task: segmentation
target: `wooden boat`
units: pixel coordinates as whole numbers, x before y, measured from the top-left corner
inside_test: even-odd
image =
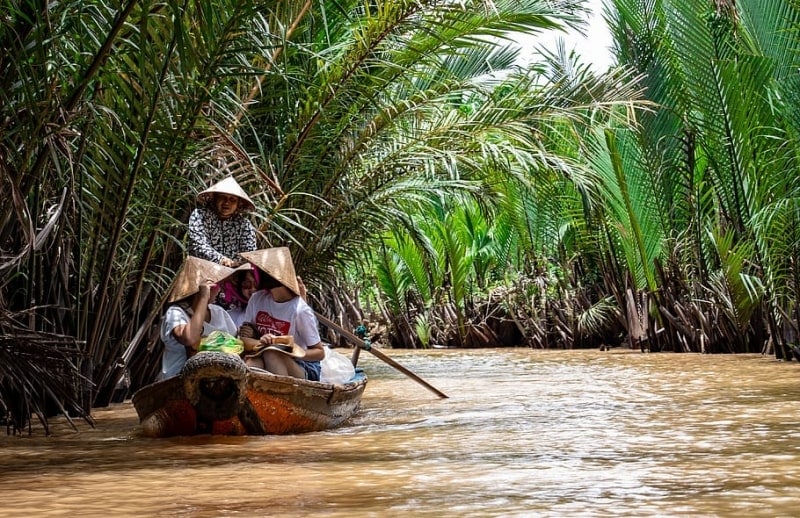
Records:
[[[354,379],[344,384],[331,384],[275,375],[260,369],[249,368],[238,356],[220,352],[201,352],[189,359],[179,375],[141,388],[131,398],[140,419],[143,434],[152,437],[205,434],[234,435],[296,434],[323,430],[337,427],[357,412],[368,380],[361,369],[357,369]]]

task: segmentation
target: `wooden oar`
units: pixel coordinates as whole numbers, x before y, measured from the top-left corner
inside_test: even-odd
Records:
[[[366,350],[397,370],[416,381],[437,395],[441,398],[449,398],[446,394],[388,356],[379,349],[373,345],[367,340],[361,339],[351,332],[332,321],[318,312],[315,312],[320,322],[330,328],[339,333],[356,347]]]

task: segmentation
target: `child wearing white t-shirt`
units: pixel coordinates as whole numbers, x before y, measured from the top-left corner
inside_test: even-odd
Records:
[[[162,356],[162,366],[159,379],[165,379],[179,374],[189,357],[197,352],[202,337],[208,336],[212,331],[219,330],[234,336],[238,333],[236,326],[228,313],[221,307],[211,303],[219,292],[219,282],[231,275],[235,270],[200,258],[188,256],[176,278],[175,284],[168,300],[171,304],[167,309],[162,320],[160,336],[164,345]]]
[[[261,289],[250,297],[244,317],[245,324],[239,328],[239,337],[244,343],[246,352],[266,347],[262,352],[245,356],[248,365],[264,369],[276,374],[296,377],[316,381],[320,379],[320,361],[326,356],[319,334],[316,314],[301,296],[300,283],[296,275],[289,250],[286,246],[242,253],[242,257],[260,270]],[[282,350],[277,347],[268,347],[290,341],[292,346]],[[281,338],[290,336],[291,340]],[[258,331],[253,332],[252,326]]]

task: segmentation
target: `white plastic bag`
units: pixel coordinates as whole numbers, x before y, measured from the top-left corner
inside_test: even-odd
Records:
[[[345,383],[352,379],[355,374],[355,370],[349,358],[339,353],[327,346],[324,346],[325,352],[325,357],[321,362],[321,368],[320,381],[326,383]]]

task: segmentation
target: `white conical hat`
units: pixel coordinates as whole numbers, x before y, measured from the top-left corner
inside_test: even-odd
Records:
[[[275,279],[295,294],[299,296],[301,295],[290,251],[288,247],[275,247],[277,248],[262,249],[249,252],[241,252],[240,254],[244,259]]]
[[[255,209],[255,205],[243,189],[233,177],[227,177],[201,192],[197,196],[197,201],[201,203],[210,203],[213,199],[214,194],[221,193],[232,195],[237,197],[242,200],[241,210],[247,212]]]
[[[188,256],[185,260],[175,279],[173,286],[168,299],[168,303],[175,302],[198,292],[200,284],[204,282],[209,281],[216,283],[221,281],[236,272],[236,269],[230,268],[211,261],[192,256]]]

